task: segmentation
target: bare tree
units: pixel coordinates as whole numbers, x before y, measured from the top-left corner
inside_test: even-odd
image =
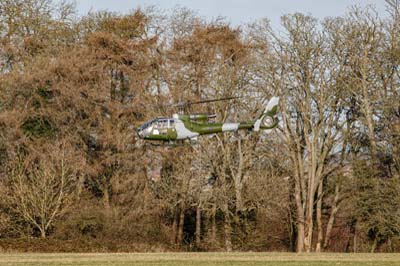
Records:
[[[335,80],[338,70],[336,62],[327,56],[330,52],[325,43],[325,36],[317,28],[317,24],[314,18],[298,14],[283,17],[283,24],[288,34],[286,38],[271,34],[273,40],[271,51],[276,56],[270,63],[270,72],[272,76],[269,78],[271,87],[278,88],[282,95],[281,108],[283,121],[282,136],[286,144],[293,167],[292,177],[294,181],[294,195],[297,211],[297,252],[311,252],[314,227],[315,197],[317,193],[321,198],[323,194],[323,180],[332,169],[328,164],[329,160],[332,156],[333,149],[337,143],[341,128],[340,89],[336,85]],[[321,244],[321,237],[316,245],[319,251]],[[316,215],[319,226],[321,215]],[[320,213],[320,204],[316,210]]]
[[[75,177],[68,166],[68,162],[65,156],[65,151],[60,150],[61,154],[55,159],[48,158],[48,160],[43,159],[37,163],[16,158],[16,164],[11,171],[9,175],[9,184],[8,199],[12,209],[26,221],[39,230],[42,238],[46,237],[50,228],[67,210],[70,205],[74,194],[75,183]]]

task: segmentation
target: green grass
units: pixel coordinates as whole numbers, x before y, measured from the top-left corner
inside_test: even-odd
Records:
[[[282,253],[88,253],[84,254],[70,253],[45,254],[41,253],[10,253],[8,254],[0,254],[0,266],[30,266],[34,265],[53,266],[57,265],[98,266],[110,266],[123,265],[148,266],[152,265],[169,266],[187,266],[191,265],[198,266],[233,266],[237,265],[252,266],[315,266],[375,266],[380,265],[384,266],[395,265],[400,265],[400,254],[344,254],[340,253],[304,254]]]

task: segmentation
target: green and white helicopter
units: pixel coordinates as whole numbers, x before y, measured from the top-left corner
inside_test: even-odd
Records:
[[[214,99],[195,102],[188,102],[176,104],[180,107],[180,113],[174,114],[172,118],[159,117],[146,122],[137,128],[137,133],[140,138],[146,140],[153,140],[173,143],[174,141],[183,140],[197,141],[198,137],[202,135],[208,135],[223,132],[243,130],[243,129],[255,131],[272,129],[277,127],[278,123],[277,114],[279,101],[279,97],[272,97],[267,104],[262,114],[256,120],[236,123],[210,123],[209,120],[216,117],[216,115],[202,114],[183,114],[184,107],[195,104],[206,103],[233,99],[238,97],[229,97],[227,98]]]

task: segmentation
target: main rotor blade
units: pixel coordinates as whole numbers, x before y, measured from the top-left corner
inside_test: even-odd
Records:
[[[240,98],[242,97],[235,96],[231,96],[233,97],[228,97],[213,99],[209,99],[193,102],[187,102],[188,105],[190,105],[206,103],[221,101],[230,100]]]
[[[192,102],[188,101],[175,103],[166,104],[156,105],[156,107],[169,107],[174,106],[183,107],[187,107],[191,105],[206,103],[221,101],[230,100],[239,98],[243,98],[242,97],[232,96],[233,97],[228,97],[213,99],[209,99],[198,101]]]

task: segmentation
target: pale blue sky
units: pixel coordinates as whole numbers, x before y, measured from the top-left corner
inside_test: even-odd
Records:
[[[165,10],[169,10],[178,5],[190,8],[198,12],[200,16],[210,19],[220,16],[225,17],[235,26],[266,17],[270,19],[273,27],[278,29],[281,15],[289,13],[300,12],[310,14],[320,19],[329,16],[336,16],[345,14],[348,7],[355,5],[365,6],[369,4],[374,5],[381,16],[385,16],[385,0],[76,0],[77,7],[79,14],[85,14],[89,11],[106,10],[125,13],[140,6],[143,7],[153,5]]]

